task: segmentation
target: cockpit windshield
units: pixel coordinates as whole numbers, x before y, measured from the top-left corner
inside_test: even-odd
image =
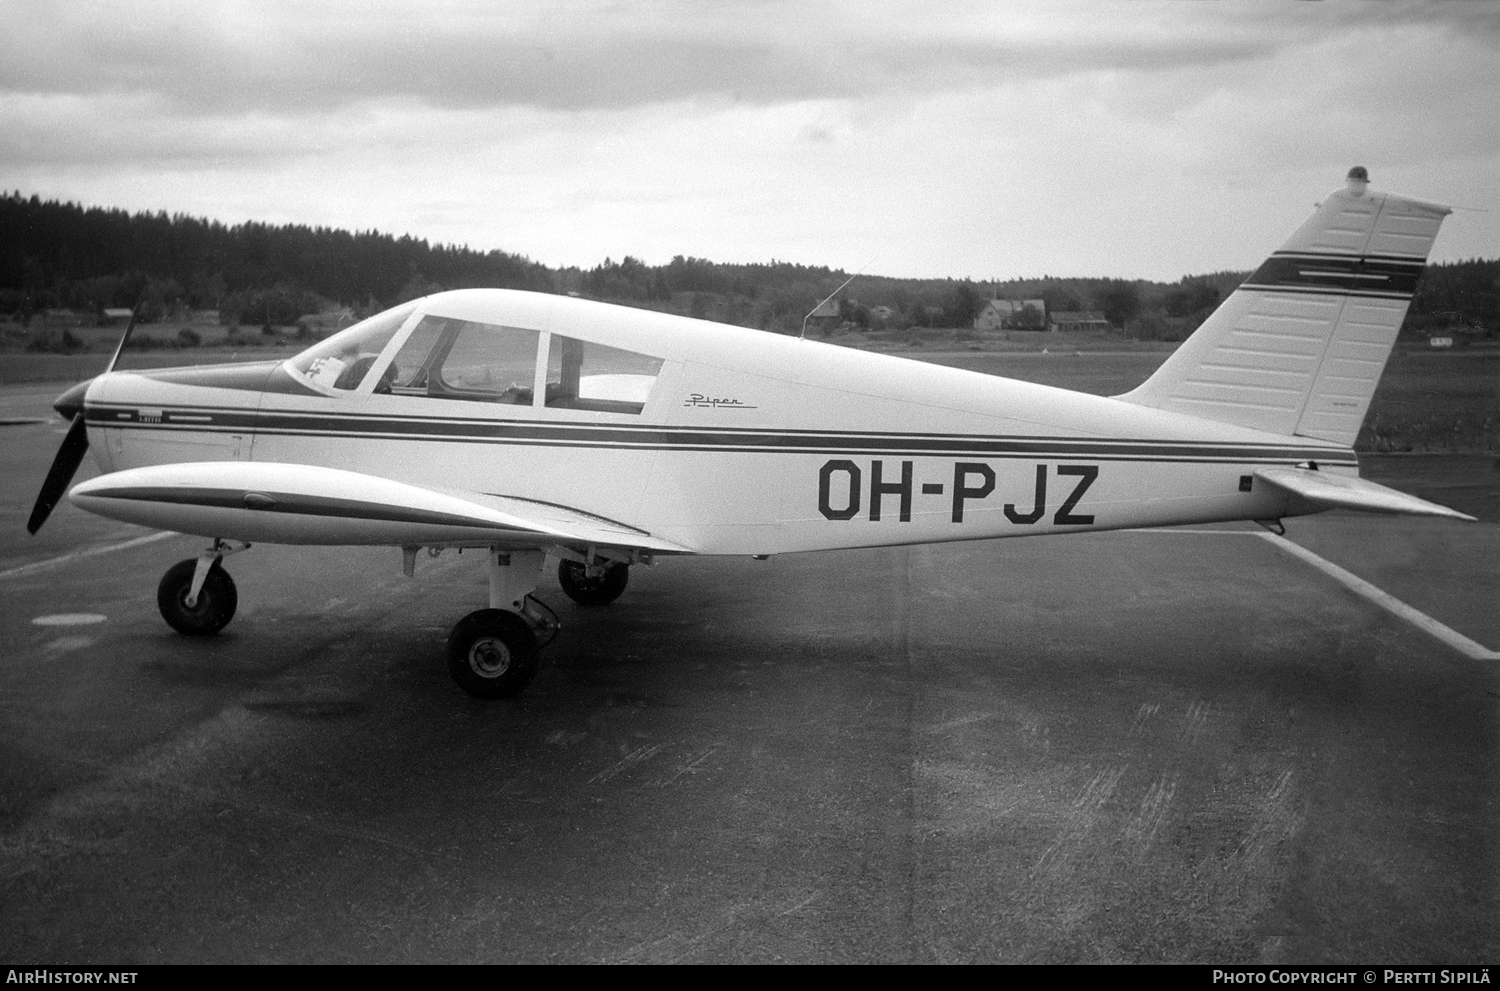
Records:
[[[404,324],[421,300],[415,300],[373,316],[330,337],[291,359],[287,365],[311,384],[326,389],[352,391],[357,389],[385,347]]]

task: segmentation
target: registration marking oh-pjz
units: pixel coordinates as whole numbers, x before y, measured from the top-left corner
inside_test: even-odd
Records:
[[[822,516],[831,521],[852,520],[867,510],[869,521],[876,522],[891,518],[890,506],[897,505],[896,520],[910,522],[917,490],[913,460],[899,461],[899,480],[884,460],[870,460],[867,471],[851,459],[830,459],[819,470],[818,507]],[[1014,494],[1017,501],[1004,503],[1001,510],[1010,522],[1023,525],[1036,524],[1048,514],[1049,475],[1071,483],[1051,519],[1055,525],[1093,525],[1095,515],[1074,512],[1100,473],[1097,464],[1035,464],[1030,492]],[[987,499],[996,493],[998,479],[994,468],[985,462],[956,461],[943,481],[922,481],[919,495],[946,497],[953,523],[962,523],[968,504]]]

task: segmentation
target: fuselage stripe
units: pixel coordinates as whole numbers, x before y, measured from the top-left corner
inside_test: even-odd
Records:
[[[1136,448],[1087,444],[997,442],[981,444],[924,445],[852,444],[804,444],[795,446],[742,443],[734,445],[681,443],[663,444],[646,441],[613,441],[565,440],[447,434],[420,436],[424,442],[583,449],[717,453],[837,455],[848,454],[888,457],[1040,458],[1046,460],[1174,461],[1201,463],[1250,463],[1279,464],[1315,461],[1332,465],[1357,465],[1352,451],[1321,448],[1280,450],[1253,448],[1219,450],[1144,446]],[[259,436],[309,436],[350,439],[414,441],[411,434],[398,433],[276,430],[259,432]],[[213,431],[179,431],[185,434],[199,435]]]
[[[463,419],[393,418],[350,415],[271,415],[221,410],[214,426],[156,421],[119,421],[114,407],[94,407],[88,409],[88,418],[95,424],[112,428],[195,434],[251,433],[268,436],[308,436],[594,448],[818,454],[856,452],[882,455],[1012,457],[1039,456],[1133,460],[1190,459],[1204,461],[1294,462],[1316,460],[1331,463],[1353,463],[1353,452],[1346,448],[1196,441],[1165,441],[1136,438],[1065,438],[1041,436],[991,436],[819,431],[780,431],[775,429],[607,426]]]

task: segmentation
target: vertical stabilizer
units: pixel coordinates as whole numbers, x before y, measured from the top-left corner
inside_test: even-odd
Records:
[[[1451,212],[1447,207],[1368,190],[1364,168],[1350,171],[1348,186],[1329,195],[1305,224],[1220,306],[1144,384],[1118,399],[1241,426],[1353,445],[1444,216]]]

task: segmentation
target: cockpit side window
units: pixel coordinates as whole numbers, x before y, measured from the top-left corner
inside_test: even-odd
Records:
[[[426,395],[432,360],[437,356],[436,346],[443,337],[450,324],[457,324],[462,322],[429,315],[424,317],[408,336],[387,370],[386,375],[392,393]]]
[[[383,350],[415,309],[419,301],[413,301],[369,318],[317,344],[288,361],[290,367],[314,385],[331,390],[350,392],[357,390]]]
[[[395,357],[385,376],[392,394],[531,405],[540,335],[538,331],[428,315],[415,327]]]
[[[550,338],[545,405],[549,407],[633,414],[641,414],[665,359],[554,334]]]

